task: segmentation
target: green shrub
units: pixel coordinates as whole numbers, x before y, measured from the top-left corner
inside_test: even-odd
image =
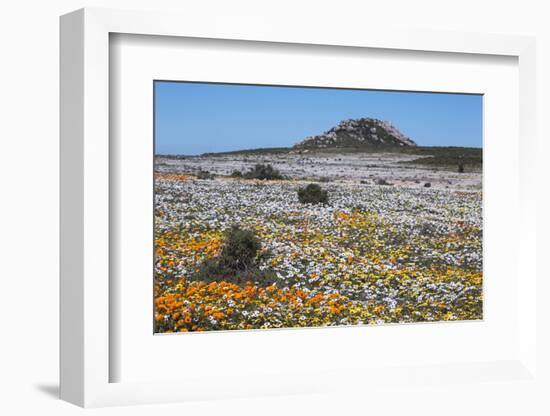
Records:
[[[276,273],[271,269],[261,269],[256,266],[252,266],[243,270],[236,270],[229,268],[225,268],[219,260],[215,258],[211,258],[204,261],[201,265],[198,272],[191,276],[189,280],[195,280],[202,281],[207,283],[223,281],[243,286],[247,283],[251,283],[258,286],[265,287],[279,283]]]
[[[271,180],[283,179],[283,177],[277,169],[273,168],[273,166],[269,164],[257,164],[244,174],[244,178],[248,179]]]
[[[459,162],[458,165],[458,173],[464,173],[464,164],[463,162]]]
[[[303,188],[298,188],[298,198],[301,203],[317,204],[321,203],[326,204],[328,201],[328,191],[324,190],[317,184],[310,184]]]
[[[226,232],[220,254],[216,257],[206,259],[200,266],[198,271],[194,275],[190,276],[189,280],[197,280],[207,282],[216,282],[225,281],[240,285],[250,282],[262,286],[269,286],[278,281],[277,277],[274,271],[269,269],[261,270],[258,266],[258,262],[262,256],[261,249],[261,243],[258,237],[250,230],[241,229],[237,226],[233,226]]]
[[[392,186],[393,184],[389,182],[385,179],[383,178],[379,178],[375,180],[375,184],[377,185],[386,186]]]
[[[259,239],[254,233],[254,231],[242,229],[237,226],[233,226],[225,233],[225,237],[220,256],[220,261],[222,262],[224,267],[230,268],[236,270],[244,270],[249,267],[255,262],[258,252],[261,248],[261,243]]]
[[[433,236],[437,233],[437,229],[435,225],[429,222],[425,222],[425,223],[418,224],[416,228],[419,230],[419,234],[423,236]]]
[[[208,171],[203,170],[199,170],[195,177],[198,179],[213,179],[214,177],[215,176]]]
[[[231,174],[228,176],[236,178],[241,178],[243,175],[241,171],[239,170],[233,170]]]

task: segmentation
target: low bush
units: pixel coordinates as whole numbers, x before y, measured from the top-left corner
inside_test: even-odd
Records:
[[[425,184],[424,182],[424,186],[425,188],[429,188],[431,187],[431,183],[430,182],[426,182]]]
[[[199,170],[195,177],[198,179],[213,179],[214,177],[215,176],[208,171],[203,170]]]
[[[224,281],[242,286],[251,283],[257,286],[265,287],[279,283],[276,273],[271,269],[261,269],[257,266],[253,266],[243,270],[236,270],[225,267],[221,261],[215,258],[204,260],[198,272],[191,276],[189,280],[193,280],[202,281],[207,283]]]
[[[232,226],[225,234],[224,241],[219,255],[215,257],[206,259],[200,266],[198,271],[194,275],[190,276],[189,280],[197,280],[207,282],[214,282],[225,281],[240,285],[250,282],[262,286],[269,286],[277,282],[277,277],[274,271],[267,269],[263,270],[258,267],[258,262],[262,256],[261,249],[261,243],[258,237],[250,230],[242,229],[237,226]]]
[[[228,176],[235,178],[241,178],[243,175],[241,171],[239,170],[233,170],[231,174]]]
[[[298,198],[301,203],[317,204],[321,203],[326,204],[328,201],[328,192],[322,189],[319,185],[315,184],[310,184],[303,188],[298,188]]]
[[[390,186],[393,184],[387,181],[383,178],[379,178],[375,180],[376,185],[386,186]]]
[[[283,177],[277,169],[273,168],[273,166],[269,164],[257,164],[242,176],[247,179],[272,180],[276,180],[283,179]]]
[[[437,233],[437,229],[435,225],[432,223],[428,222],[424,222],[417,225],[416,228],[417,228],[420,235],[425,236],[433,236]]]
[[[220,256],[220,261],[222,261],[224,267],[230,268],[236,270],[244,270],[255,262],[258,252],[261,248],[261,243],[258,237],[250,230],[242,229],[237,226],[232,226],[226,233]]]

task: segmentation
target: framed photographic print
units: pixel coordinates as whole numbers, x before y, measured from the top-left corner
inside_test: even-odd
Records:
[[[155,333],[245,329],[283,328],[482,319],[482,95],[478,95],[227,84],[155,81]]]
[[[534,42],[530,38],[468,34],[398,33],[375,29],[328,34],[323,28],[279,30],[275,25],[233,33],[229,24],[209,28],[188,16],[106,10],[84,9],[62,17],[61,22],[61,397],[82,407],[301,393],[370,391],[374,396],[408,391],[411,383],[457,383],[498,396],[497,384],[506,381],[512,386],[536,386],[536,269],[529,256],[535,247],[532,177],[534,173]],[[450,386],[437,400],[454,394]]]

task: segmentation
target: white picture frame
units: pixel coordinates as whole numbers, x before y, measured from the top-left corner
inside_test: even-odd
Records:
[[[84,407],[191,400],[202,398],[233,397],[269,394],[318,392],[351,389],[375,385],[375,380],[412,376],[428,382],[443,370],[450,378],[479,384],[488,373],[491,380],[530,381],[537,384],[536,289],[537,270],[532,259],[536,237],[534,174],[535,170],[535,43],[533,38],[501,35],[384,31],[360,28],[336,33],[313,27],[307,31],[281,30],[277,24],[234,28],[231,23],[220,20],[211,26],[185,15],[100,9],[83,9],[61,17],[61,350],[61,398]],[[519,201],[517,257],[522,273],[518,288],[516,320],[519,326],[515,353],[505,360],[425,365],[420,361],[415,369],[381,368],[332,370],[322,383],[318,374],[304,375],[301,379],[280,374],[266,379],[237,382],[229,386],[223,382],[197,378],[166,382],[113,382],[110,368],[118,358],[110,347],[110,311],[114,308],[109,279],[112,263],[109,250],[111,220],[110,193],[110,173],[115,169],[109,156],[110,116],[109,36],[114,33],[136,35],[213,39],[256,42],[276,42],[282,44],[321,45],[344,48],[372,48],[388,50],[426,51],[445,54],[500,55],[518,58],[519,75]]]

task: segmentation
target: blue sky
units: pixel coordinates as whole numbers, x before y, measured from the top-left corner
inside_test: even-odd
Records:
[[[388,120],[417,143],[424,146],[457,146],[482,147],[482,95],[451,94],[310,88],[258,86],[155,81],[155,154],[183,154],[187,155],[264,147],[282,147],[291,146],[306,137],[322,133],[345,119],[351,118],[370,117]]]

